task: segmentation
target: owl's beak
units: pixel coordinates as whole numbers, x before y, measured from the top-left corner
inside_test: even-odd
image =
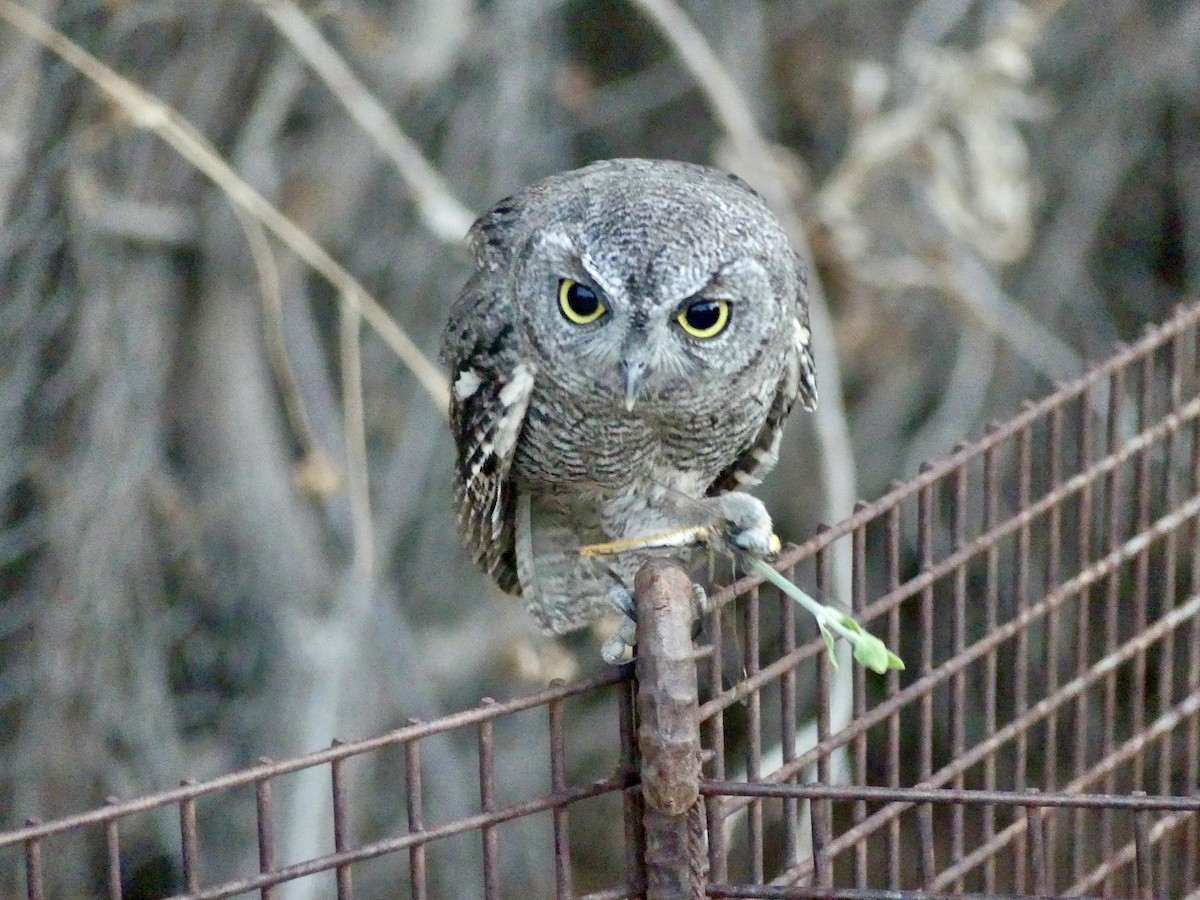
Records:
[[[625,406],[628,411],[632,411],[645,376],[647,367],[645,361],[634,359],[621,360],[620,367],[625,385]]]

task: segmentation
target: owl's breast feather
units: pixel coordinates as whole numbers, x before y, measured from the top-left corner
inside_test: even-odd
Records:
[[[631,414],[617,403],[589,408],[550,389],[531,402],[518,443],[514,471],[516,478],[535,490],[586,494],[604,502],[643,485],[665,484],[692,497],[702,496],[718,474],[752,443],[765,417],[765,409],[754,403],[695,410],[660,404],[639,404]]]

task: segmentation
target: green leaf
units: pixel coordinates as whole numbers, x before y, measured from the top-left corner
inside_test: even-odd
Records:
[[[831,632],[825,627],[823,623],[818,622],[819,627],[826,646],[829,658],[833,668],[836,670],[840,669],[835,648],[835,639]]]
[[[868,635],[857,641],[854,650],[854,658],[863,666],[879,674],[884,674],[889,669],[888,650],[879,639]]]
[[[852,617],[843,613],[838,621],[845,629],[857,635],[866,635],[868,634],[862,626]]]

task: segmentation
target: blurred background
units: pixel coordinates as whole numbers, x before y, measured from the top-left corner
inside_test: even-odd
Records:
[[[17,3],[180,112],[236,172],[339,260],[432,359],[448,307],[470,270],[461,235],[470,217],[537,177],[608,156],[654,156],[706,162],[739,171],[802,225],[793,234],[809,259],[820,317],[821,415],[794,417],[779,468],[761,491],[784,538],[796,541],[935,458],[1133,336],[1195,290],[1200,262],[1200,0],[680,0],[721,61],[765,144],[713,106],[653,3],[621,0],[343,0],[292,5],[171,0],[23,0]],[[138,128],[75,70],[0,20],[0,501],[0,829],[230,770],[266,754],[278,759],[460,709],[601,669],[598,637],[587,632],[555,645],[534,634],[518,602],[498,595],[460,550],[451,510],[451,443],[440,402],[370,328],[361,328],[361,417],[369,486],[356,464],[355,399],[337,290],[279,243],[258,240],[220,189],[159,138]],[[458,810],[478,804],[474,750],[446,741],[428,757],[427,807]],[[178,887],[168,851],[177,825],[167,820],[131,837],[130,896],[158,896]],[[333,91],[352,72],[431,166],[383,148],[353,120],[363,102]],[[223,865],[232,871],[256,857],[249,830],[228,827]],[[394,815],[381,798],[358,825],[363,834],[386,831]],[[541,758],[509,775],[544,787]],[[93,859],[68,861],[87,885]],[[0,872],[0,897],[21,883]],[[303,849],[303,827],[280,838]]]

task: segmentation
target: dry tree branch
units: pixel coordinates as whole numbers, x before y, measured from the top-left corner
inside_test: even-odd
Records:
[[[816,197],[818,213],[832,237],[831,244],[860,281],[885,289],[895,289],[897,275],[907,284],[929,287],[971,315],[971,319],[1051,381],[1074,377],[1084,368],[1081,358],[1048,327],[1034,319],[1005,294],[985,260],[997,265],[1024,257],[1032,241],[1034,202],[1026,144],[1017,125],[1046,111],[1031,88],[1033,73],[1030,51],[1044,27],[1065,0],[1051,0],[1036,8],[1014,6],[998,32],[969,53],[920,43],[908,51],[908,65],[919,89],[887,111],[880,108],[891,78],[880,65],[858,65],[853,83],[860,116],[847,151]],[[924,212],[942,228],[940,245],[923,261],[914,255],[904,256],[904,268],[870,259],[869,231],[858,215],[872,181],[894,169],[910,166],[915,159],[924,161],[911,183],[924,196]]]
[[[360,342],[361,316],[357,310],[347,304],[341,307],[340,337],[343,419],[347,461],[347,483],[351,514],[355,567],[367,577],[373,568],[374,537],[369,490],[367,451],[365,433],[361,348]]]
[[[765,163],[769,172],[773,154],[770,146],[759,130],[750,108],[729,72],[703,35],[683,10],[672,0],[630,0],[655,26],[672,47],[701,89],[720,125],[734,143],[740,155],[749,163]],[[763,183],[763,192],[776,190],[774,183]]]
[[[387,111],[354,74],[341,56],[327,41],[312,21],[289,0],[253,0],[310,67],[320,78],[381,152],[389,159],[409,186],[426,227],[439,239],[447,243],[461,244],[475,217],[473,213],[456,198],[440,174],[425,158],[418,147],[398,126]]]
[[[960,241],[951,241],[948,250],[948,258],[943,264],[945,283],[953,288],[956,297],[986,330],[1002,341],[1032,368],[1051,382],[1065,381],[1079,376],[1086,367],[1085,360],[1074,349],[1036,319],[1006,293],[986,265]]]
[[[0,18],[52,51],[94,84],[139,127],[150,131],[172,147],[220,188],[230,201],[247,212],[337,289],[342,302],[357,310],[417,378],[443,416],[449,405],[448,381],[385,310],[347,270],[331,257],[316,241],[241,178],[186,119],[161,100],[120,75],[39,18],[9,0],[0,0]]]
[[[232,208],[242,228],[257,273],[262,304],[264,339],[267,358],[291,428],[301,446],[302,459],[295,471],[296,482],[303,491],[316,497],[329,497],[341,487],[341,476],[317,438],[295,376],[282,331],[283,303],[279,272],[268,237],[262,225],[239,206],[233,204]]]

